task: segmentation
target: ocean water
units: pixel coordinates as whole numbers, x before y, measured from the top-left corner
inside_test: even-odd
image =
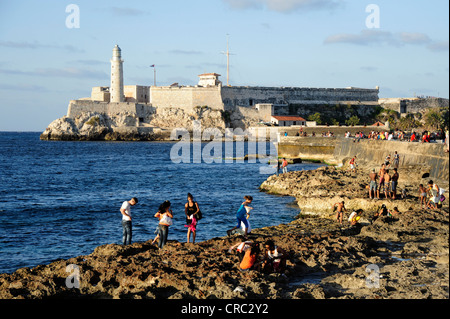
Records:
[[[251,224],[253,228],[275,225],[290,221],[300,212],[292,197],[275,196],[260,192],[258,187],[270,175],[268,163],[237,162],[227,163],[223,160],[218,163],[173,163],[170,153],[176,143],[148,142],[75,142],[39,141],[39,133],[32,132],[22,133],[0,132],[0,273],[10,273],[22,267],[32,267],[59,259],[64,259],[92,253],[96,246],[113,243],[120,244],[122,239],[121,215],[119,211],[122,202],[136,196],[140,202],[132,208],[133,226],[133,242],[143,242],[153,238],[158,219],[153,217],[163,200],[171,200],[174,216],[174,225],[170,227],[168,240],[186,241],[184,206],[188,192],[193,194],[205,217],[199,222],[196,242],[226,235],[226,231],[235,225],[235,214],[245,195],[253,196]],[[317,168],[321,164],[296,164],[289,166],[289,170],[309,170]],[[266,150],[270,149],[267,143]]]

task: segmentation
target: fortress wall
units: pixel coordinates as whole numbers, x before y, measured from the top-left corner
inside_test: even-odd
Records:
[[[216,87],[205,87],[193,88],[192,96],[193,102],[194,107],[199,106],[207,106],[215,110],[223,110],[224,108],[220,92],[221,88],[220,85]]]
[[[150,94],[150,101],[152,105],[158,108],[160,107],[163,108],[183,108],[187,109],[189,108],[193,108],[192,97],[192,88],[188,87],[151,87]]]
[[[449,99],[439,98],[410,98],[406,99],[400,98],[383,98],[379,99],[379,103],[383,108],[393,110],[400,113],[416,113],[421,112],[429,108],[449,108]]]
[[[198,106],[207,106],[213,109],[223,109],[223,105],[220,93],[220,87],[151,87],[151,102],[155,107],[192,109]]]
[[[145,118],[154,112],[154,108],[149,105],[129,102],[122,102],[112,103],[95,101],[81,100],[72,100],[69,104],[68,109],[67,116],[71,118],[75,118],[87,112],[104,114],[111,115],[127,112],[136,114],[136,116],[141,118]]]
[[[275,104],[306,104],[329,103],[335,103],[348,101],[369,102],[373,103],[378,101],[378,89],[373,89],[345,88],[341,89],[325,88],[314,88],[262,87],[222,87],[222,98],[226,108],[237,106],[253,106],[256,104],[270,103]]]

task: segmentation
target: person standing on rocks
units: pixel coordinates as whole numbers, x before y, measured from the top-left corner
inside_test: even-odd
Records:
[[[381,166],[381,167],[378,174],[379,178],[379,183],[377,193],[377,199],[380,199],[380,192],[384,191],[385,186],[385,182],[384,177],[386,170],[384,162]]]
[[[398,168],[394,168],[394,173],[391,178],[391,197],[394,201],[396,198],[396,191],[398,184],[399,175],[397,169]]]
[[[419,184],[419,199],[421,206],[422,210],[424,207],[424,205],[427,206],[426,197],[427,199],[427,189],[422,185],[424,184]]]
[[[352,171],[356,172],[356,155],[350,160],[349,165],[350,163],[350,171]]]
[[[384,180],[385,186],[384,190],[385,196],[386,199],[390,198],[391,192],[391,176],[389,174],[389,170],[387,169],[384,175]]]
[[[168,236],[169,228],[172,224],[173,213],[171,209],[170,210],[171,205],[170,201],[165,201],[160,207],[158,212],[156,213],[154,217],[159,218],[159,241],[158,245],[159,249],[163,248],[167,241]]]
[[[345,202],[343,201],[339,203],[335,203],[333,207],[333,210],[336,210],[336,220],[340,222],[341,226],[342,225],[343,217],[344,210],[346,213],[347,211],[345,207]]]
[[[399,168],[399,165],[400,159],[399,155],[396,150],[394,153],[393,167],[397,169]]]
[[[377,177],[378,177],[376,172],[375,169],[372,169],[372,171],[369,175],[370,180],[369,187],[369,198],[371,199],[375,198],[377,190]],[[372,194],[373,191],[373,196]]]
[[[242,203],[236,214],[237,221],[237,225],[231,229],[227,231],[227,236],[231,236],[232,232],[237,229],[241,227],[241,221],[244,225],[244,237],[246,237],[248,232],[249,225],[247,219],[247,212],[246,207],[251,203],[253,199],[252,196],[245,195],[247,196],[244,196],[245,201]]]
[[[192,234],[193,239],[191,243],[195,243],[196,234],[197,216],[197,215],[200,210],[197,202],[195,202],[192,194],[188,193],[187,198],[188,202],[185,205],[185,210],[187,225],[184,227],[188,227],[187,236],[187,243],[191,242],[190,241],[190,235]]]
[[[283,158],[282,165],[282,171],[283,173],[287,173],[287,169],[288,163],[286,159],[287,158]]]
[[[437,208],[439,201],[440,189],[438,185],[433,182],[433,180],[431,180],[428,182],[428,186],[429,200],[427,206],[428,208],[433,209],[437,209],[438,207]]]
[[[123,238],[123,245],[127,245],[131,244],[132,236],[132,225],[131,210],[131,206],[133,206],[137,204],[138,203],[138,199],[134,197],[129,201],[124,201],[120,209],[122,216]]]

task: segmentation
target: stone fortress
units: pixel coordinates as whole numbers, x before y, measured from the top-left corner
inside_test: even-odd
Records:
[[[369,89],[349,87],[345,88],[264,87],[234,86],[222,85],[219,74],[209,73],[199,75],[198,86],[182,86],[177,83],[167,86],[124,85],[123,75],[124,71],[121,48],[116,44],[111,59],[111,82],[109,87],[93,87],[90,97],[70,101],[67,116],[52,123],[40,137],[45,139],[79,139],[86,135],[88,139],[103,139],[109,132],[107,139],[120,139],[120,134],[146,135],[168,131],[174,128],[192,128],[192,120],[200,120],[203,127],[215,127],[221,129],[228,127],[245,129],[263,123],[271,122],[278,116],[293,117],[295,121],[275,122],[281,126],[285,123],[296,124],[294,117],[302,121],[296,122],[307,125],[311,124],[301,118],[325,109],[329,106],[343,105],[355,107],[358,115],[370,115],[379,104],[379,87]]]

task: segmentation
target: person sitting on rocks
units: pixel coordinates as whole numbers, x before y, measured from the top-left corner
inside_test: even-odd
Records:
[[[355,226],[359,224],[359,221],[363,212],[362,208],[352,212],[349,217],[348,220],[351,224],[351,226]]]
[[[395,208],[392,210],[390,210],[388,211],[390,216],[392,217],[399,214],[400,213],[397,207],[393,207]]]
[[[247,250],[249,250],[255,245],[257,245],[252,241],[239,241],[239,242],[229,248],[228,252],[231,253],[235,248],[239,254],[239,259],[241,262]]]
[[[279,273],[283,273],[285,269],[286,265],[287,254],[286,251],[276,246],[272,240],[269,240],[264,243],[265,253],[264,259],[262,263],[262,268],[264,272],[270,273],[274,272]]]
[[[388,216],[389,212],[385,205],[386,204],[382,204],[382,206],[378,209],[373,218],[372,221],[373,222],[381,216]]]
[[[240,263],[239,268],[242,271],[256,270],[260,270],[260,262],[258,262],[258,257],[260,250],[259,246],[260,245],[256,244],[251,246],[251,248],[246,250],[244,255]]]

